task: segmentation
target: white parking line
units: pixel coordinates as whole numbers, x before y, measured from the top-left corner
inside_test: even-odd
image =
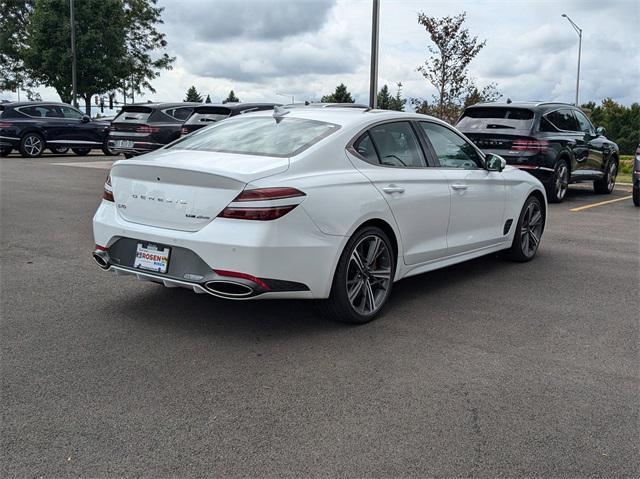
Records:
[[[53,165],[64,166],[69,166],[86,168],[105,169],[110,169],[114,161],[106,160],[101,161],[81,162],[50,163]]]

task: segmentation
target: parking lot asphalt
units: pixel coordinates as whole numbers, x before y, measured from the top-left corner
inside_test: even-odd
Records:
[[[1,477],[270,477],[274,476],[409,477],[637,477],[640,472],[639,326],[640,296],[640,211],[630,199],[576,211],[570,209],[631,195],[625,186],[606,197],[594,195],[589,188],[571,187],[566,203],[550,206],[549,219],[539,254],[533,262],[519,265],[491,256],[398,282],[382,317],[359,328],[323,320],[309,301],[230,302],[104,273],[92,262],[91,218],[98,204],[110,157],[1,158],[0,162],[1,294]]]

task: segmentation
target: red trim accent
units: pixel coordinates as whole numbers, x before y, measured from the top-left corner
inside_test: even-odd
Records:
[[[514,164],[516,165],[512,165],[519,169],[525,169],[530,170],[537,169],[540,167],[535,165],[519,164]]]
[[[104,246],[98,245],[96,243],[95,248],[96,250],[103,251],[107,251],[108,248]]]
[[[217,274],[221,276],[231,277],[236,278],[245,279],[254,282],[266,290],[270,290],[267,284],[259,278],[249,274],[231,271],[223,270],[218,270],[214,269],[213,271]]]

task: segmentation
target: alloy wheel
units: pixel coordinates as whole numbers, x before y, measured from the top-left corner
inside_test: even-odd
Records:
[[[534,256],[538,248],[542,234],[543,224],[543,217],[541,208],[537,202],[531,201],[525,210],[521,226],[520,237],[522,253],[529,259]]]
[[[617,163],[613,160],[610,165],[609,165],[607,177],[607,187],[609,192],[613,191],[615,184],[618,170],[617,169]]]
[[[42,152],[43,146],[43,142],[38,136],[34,135],[29,135],[24,141],[24,148],[27,153],[31,156],[38,156]]]
[[[356,244],[350,257],[347,269],[346,287],[348,299],[351,305],[359,314],[368,315],[375,313],[384,303],[390,289],[392,269],[392,255],[385,242],[379,236],[372,234],[364,237]]]
[[[569,176],[568,169],[565,163],[562,163],[558,168],[556,173],[555,188],[556,196],[558,200],[562,200],[565,196],[568,188],[568,182]]]

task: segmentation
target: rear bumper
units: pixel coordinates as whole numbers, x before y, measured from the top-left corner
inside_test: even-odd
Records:
[[[164,144],[151,142],[139,141],[133,141],[133,145],[130,147],[122,147],[116,146],[116,140],[109,139],[108,144],[109,149],[115,152],[120,153],[124,153],[134,155],[138,155],[153,151],[164,146]]]
[[[555,169],[541,166],[531,165],[513,164],[511,165],[523,171],[530,173],[544,184],[550,183],[553,179]]]
[[[94,217],[93,223],[95,243],[107,248],[106,252],[111,258],[106,269],[169,285],[179,286],[219,296],[205,286],[212,281],[232,281],[251,288],[252,294],[231,299],[276,298],[325,298],[329,296],[335,267],[347,237],[327,235],[319,231],[301,206],[284,217],[274,221],[251,221],[217,218],[196,232],[179,231],[136,224],[124,220],[119,216],[113,203],[103,201]],[[172,248],[167,274],[138,270],[133,268],[133,258],[135,246],[139,242],[150,242]],[[216,271],[236,272],[255,277],[259,282],[217,274]],[[267,288],[260,286],[261,281]]]
[[[6,148],[7,147],[16,148],[19,146],[20,142],[20,138],[7,135],[0,135],[0,147]]]

